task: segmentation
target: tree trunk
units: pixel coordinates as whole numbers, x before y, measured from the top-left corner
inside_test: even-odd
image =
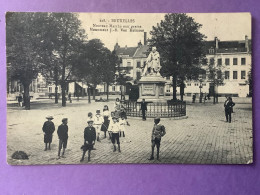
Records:
[[[55,104],[58,104],[58,85],[56,81],[55,86]]]
[[[185,86],[183,80],[180,86],[180,89],[181,101],[183,101],[184,92],[184,88]]]
[[[61,87],[62,89],[62,106],[65,107],[66,105],[66,99],[65,86],[65,81],[62,81]]]
[[[58,70],[56,65],[55,67],[54,72],[55,76],[54,74],[55,82],[55,104],[58,104],[58,98],[59,100],[58,95]]]
[[[107,90],[106,88],[107,98],[107,102],[109,98],[109,83],[106,83],[106,86]]]
[[[30,110],[30,101],[29,86],[30,84],[29,83],[25,83],[24,85],[23,83],[24,91],[24,97],[23,95],[25,109],[28,110]]]
[[[176,91],[177,87],[177,79],[176,75],[173,75],[172,79],[173,91],[173,101],[176,101],[177,99],[177,94],[176,96],[177,92],[176,94],[177,90]]]
[[[93,100],[95,100],[96,92],[96,85],[94,85],[93,90]]]
[[[90,90],[89,85],[87,89],[88,99],[88,103],[92,103],[91,102]]]

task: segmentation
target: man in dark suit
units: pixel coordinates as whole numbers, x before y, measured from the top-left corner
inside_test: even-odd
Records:
[[[140,110],[142,110],[142,119],[145,120],[146,120],[146,116],[147,106],[147,102],[146,104],[145,99],[143,99],[141,103],[141,107]]]
[[[231,97],[228,97],[224,104],[225,110],[226,122],[232,123],[231,122],[231,115],[233,106],[235,106],[235,103],[233,102]]]

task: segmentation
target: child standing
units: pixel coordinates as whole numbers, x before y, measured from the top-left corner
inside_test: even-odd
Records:
[[[154,121],[154,127],[153,127],[151,140],[152,144],[152,149],[151,158],[150,156],[149,160],[153,160],[154,158],[154,148],[156,144],[157,150],[157,160],[159,160],[159,153],[161,138],[162,137],[166,134],[165,128],[164,126],[160,124],[160,118],[155,118]]]
[[[68,132],[68,125],[67,127],[68,120],[67,118],[63,118],[62,120],[62,124],[58,127],[57,133],[59,138],[59,145],[58,156],[60,159],[60,153],[62,148],[63,148],[62,157],[64,157],[66,146],[67,148]]]
[[[81,163],[84,159],[86,151],[88,151],[88,161],[90,161],[91,150],[93,149],[93,145],[95,144],[96,136],[96,131],[94,127],[93,126],[93,120],[91,119],[89,120],[88,121],[88,127],[85,128],[84,133],[84,145],[80,148],[83,150],[83,154],[81,159],[80,161]]]
[[[42,128],[43,132],[45,133],[44,136],[45,149],[44,151],[48,150],[47,149],[47,144],[49,144],[49,148],[48,148],[50,151],[51,147],[50,149],[50,145],[52,142],[52,137],[54,130],[55,132],[55,127],[53,122],[52,121],[54,118],[52,116],[48,116],[46,117],[47,121],[44,124]]]
[[[124,138],[125,136],[126,125],[130,126],[130,125],[124,115],[122,115],[120,121],[119,119],[120,129],[121,130],[119,134],[121,138],[121,134],[122,134]]]
[[[114,148],[113,152],[117,151],[116,150],[115,140],[116,142],[117,140],[118,147],[118,151],[121,152],[120,147],[119,134],[120,130],[120,126],[118,122],[117,117],[113,116],[112,119],[113,122],[110,123],[108,131],[111,132],[111,140],[113,144]]]
[[[94,118],[94,126],[96,130],[97,134],[97,141],[101,142],[100,141],[100,136],[99,138],[100,134],[102,125],[104,121],[104,120],[100,113],[100,110],[96,110],[96,114]]]
[[[110,115],[109,109],[107,105],[105,105],[103,109],[103,120],[104,120],[103,124],[101,128],[102,129],[100,130],[104,132],[104,136],[106,139],[106,134],[110,121],[109,119]]]

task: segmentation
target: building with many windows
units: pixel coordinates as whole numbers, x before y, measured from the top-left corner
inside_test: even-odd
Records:
[[[224,96],[229,95],[237,97],[246,97],[249,93],[248,74],[251,70],[252,61],[251,60],[251,39],[250,41],[246,35],[244,40],[232,41],[220,41],[217,37],[212,41],[208,41],[205,43],[207,64],[202,66],[206,73],[201,75],[198,81],[191,80],[185,82],[185,95],[188,96],[195,94],[199,95],[201,91],[204,95],[210,93],[212,96],[214,89],[218,94],[220,96]],[[117,43],[115,46],[115,50],[117,54],[120,59],[120,69],[126,72],[126,75],[132,78],[131,84],[137,83],[141,76],[141,68],[145,65],[146,59],[149,53],[149,48],[146,44],[146,34],[145,37],[143,46],[140,41],[136,47],[128,47],[126,46],[122,48]],[[221,70],[221,77],[224,77],[223,84],[214,87],[209,80],[207,74],[208,66],[209,64],[213,65],[217,67]],[[165,90],[166,95],[172,95],[171,79],[170,77],[167,77]],[[120,86],[118,89],[115,85],[111,90],[120,90]],[[181,91],[177,88],[177,95]]]

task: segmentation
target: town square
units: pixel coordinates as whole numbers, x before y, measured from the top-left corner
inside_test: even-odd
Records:
[[[12,165],[67,164],[161,163],[188,164],[253,164],[252,78],[251,17],[249,13],[189,14],[178,13],[162,14],[135,14],[61,13],[29,13],[9,12],[7,16],[7,162]],[[236,18],[240,18],[240,22],[236,22]]]

